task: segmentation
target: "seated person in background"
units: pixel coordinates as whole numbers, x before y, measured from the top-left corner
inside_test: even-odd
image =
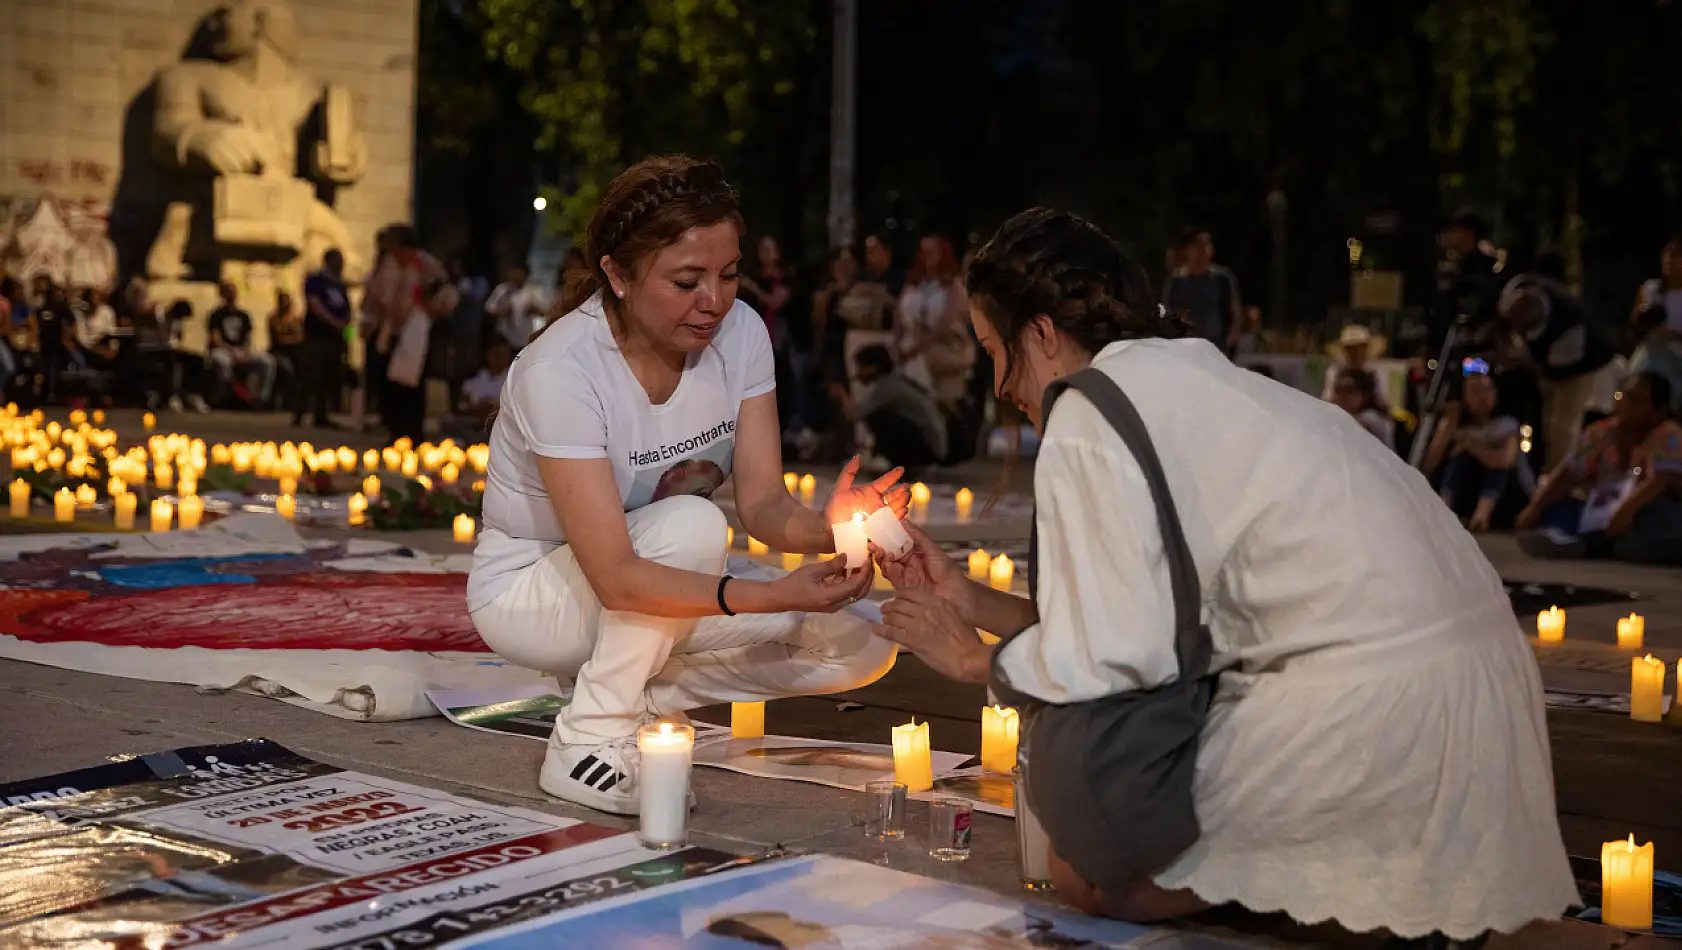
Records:
[[[109,371],[115,367],[118,351],[116,339],[117,326],[115,310],[107,303],[104,292],[90,287],[82,289],[80,311],[74,329],[74,350],[73,359],[90,370]]]
[[[275,306],[268,318],[269,351],[275,362],[277,381],[282,378],[293,382],[297,381],[301,363],[300,359],[305,332],[302,312],[296,307],[290,294],[285,291],[278,291]],[[296,415],[299,411],[295,386],[288,386],[281,390],[289,394],[290,407]]]
[[[1328,348],[1335,360],[1327,367],[1322,395],[1325,401],[1334,401],[1334,390],[1340,373],[1346,370],[1363,370],[1378,375],[1369,363],[1383,354],[1386,344],[1383,337],[1375,336],[1364,326],[1357,324],[1349,324],[1342,329],[1338,341]],[[1380,408],[1387,409],[1388,404],[1381,389],[1376,389]]]
[[[1357,423],[1389,447],[1394,448],[1394,421],[1384,409],[1377,391],[1376,376],[1367,370],[1346,368],[1338,372],[1333,381],[1332,401],[1355,418]]]
[[[1513,416],[1496,414],[1496,386],[1487,372],[1468,374],[1464,380],[1462,401],[1450,409],[1435,432],[1425,458],[1424,471],[1430,477],[1446,462],[1439,491],[1446,505],[1466,520],[1468,528],[1475,532],[1488,531],[1496,505],[1504,493],[1519,459],[1520,424]]]
[[[75,315],[73,306],[64,289],[45,275],[38,275],[36,281],[37,301],[33,316],[42,377],[41,401],[50,404],[57,402],[61,377],[69,362],[74,333]]]
[[[238,289],[231,283],[222,283],[219,289],[222,304],[210,313],[208,323],[209,349],[208,359],[223,387],[234,385],[236,377],[243,377],[250,388],[236,387],[235,394],[252,406],[266,404],[272,392],[275,373],[274,359],[270,354],[253,349],[252,331],[253,323],[250,314],[237,306]]]
[[[1649,372],[1632,377],[1623,387],[1612,417],[1585,428],[1572,454],[1549,474],[1540,490],[1516,520],[1521,545],[1527,552],[1544,557],[1605,557],[1638,563],[1682,565],[1682,428],[1668,414],[1672,391],[1667,377]]]
[[[463,383],[460,404],[460,412],[455,423],[463,430],[463,435],[475,440],[483,439],[500,406],[501,397],[508,370],[513,360],[513,347],[504,339],[498,336],[492,338],[486,350],[484,368]]]
[[[131,295],[130,310],[134,324],[137,368],[142,380],[145,408],[156,409],[165,406],[172,412],[184,411],[183,394],[196,412],[209,413],[209,407],[203,396],[204,359],[177,348],[182,325],[193,317],[192,305],[185,299],[176,299],[166,309],[147,300],[142,292]]]
[[[854,356],[857,379],[871,387],[863,399],[854,405],[843,386],[839,395],[851,420],[864,423],[873,436],[877,454],[884,457],[890,467],[903,465],[909,478],[917,478],[923,469],[936,464],[946,457],[948,446],[946,422],[938,404],[927,389],[896,370],[892,355],[885,345],[871,345],[860,349]]]

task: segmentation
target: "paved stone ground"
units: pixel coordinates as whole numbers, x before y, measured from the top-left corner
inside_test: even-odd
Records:
[[[539,793],[534,782],[544,747],[533,741],[466,731],[439,718],[386,724],[358,724],[242,694],[202,694],[189,687],[124,680],[0,660],[0,781],[87,766],[112,755],[263,736],[327,762],[489,799],[602,822],[603,816],[563,805]],[[924,809],[915,806],[906,844],[883,848],[861,835],[861,796],[838,790],[701,769],[696,772],[698,842],[744,852],[780,845],[845,855],[1004,892],[1016,890],[1014,828],[1009,820],[977,814],[972,859],[959,865],[935,862],[922,849]],[[1562,830],[1572,853],[1597,855],[1600,842],[1630,834],[1655,842],[1659,868],[1682,871],[1682,731],[1677,724],[1643,725],[1612,714],[1549,711]],[[885,680],[843,697],[865,708],[842,713],[832,697],[776,701],[768,709],[768,728],[780,734],[880,742],[911,714],[928,721],[938,749],[977,753],[982,689],[947,683],[907,656]],[[1673,669],[1682,647],[1682,574],[1617,565],[1540,563],[1525,557],[1507,537],[1485,539],[1485,550],[1508,580],[1565,582],[1641,592],[1649,648]],[[1627,691],[1630,655],[1615,648],[1614,619],[1628,608],[1611,604],[1570,608],[1566,644],[1538,652],[1545,678],[1552,686]],[[376,437],[289,429],[280,417],[222,416],[163,418],[159,431],[190,431],[208,440],[312,438],[318,446],[345,442],[358,450],[378,444]],[[1227,914],[1199,922],[1204,928],[1243,935],[1258,946],[1377,946],[1373,940],[1271,918]],[[1664,943],[1575,922],[1558,922],[1492,941],[1489,947],[1654,948]],[[1025,523],[941,528],[938,536],[972,538],[987,529],[986,543],[1021,541]],[[389,536],[420,549],[451,550],[445,532],[421,532]],[[982,464],[956,474],[984,494],[998,470]],[[137,418],[113,414],[125,437],[139,437]],[[725,709],[698,710],[697,719],[725,723]],[[1027,487],[1026,467],[1014,484]]]

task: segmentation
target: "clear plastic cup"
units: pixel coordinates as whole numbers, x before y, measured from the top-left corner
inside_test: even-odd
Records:
[[[962,861],[969,859],[970,853],[973,810],[970,802],[964,799],[947,796],[938,796],[930,801],[929,855],[935,859],[945,861]]]
[[[908,797],[908,790],[905,784],[893,781],[878,781],[867,784],[866,789],[868,811],[866,823],[866,835],[879,840],[900,839],[905,835],[905,819]]]

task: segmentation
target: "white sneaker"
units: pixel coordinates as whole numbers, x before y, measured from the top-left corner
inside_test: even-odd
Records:
[[[198,394],[191,394],[189,400],[193,409],[200,414],[209,414],[211,409],[203,397]]]
[[[640,808],[637,778],[640,763],[636,735],[631,735],[599,745],[550,743],[539,777],[540,788],[550,795],[600,811],[627,816],[638,816]]]
[[[184,406],[181,398],[177,395],[173,395],[169,397],[167,404],[169,411],[176,413],[184,412]]]

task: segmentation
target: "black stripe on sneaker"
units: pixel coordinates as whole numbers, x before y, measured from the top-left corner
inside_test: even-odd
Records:
[[[591,772],[587,778],[583,780],[586,785],[601,790],[607,789],[599,784],[605,779],[616,776],[614,769],[608,763],[600,763],[597,769]]]
[[[616,772],[604,783],[597,789],[602,792],[607,792],[612,790],[617,784],[622,775]]]
[[[593,755],[589,755],[580,761],[575,767],[570,774],[570,778],[574,780],[582,780],[583,775],[594,766],[600,764],[599,760]]]

